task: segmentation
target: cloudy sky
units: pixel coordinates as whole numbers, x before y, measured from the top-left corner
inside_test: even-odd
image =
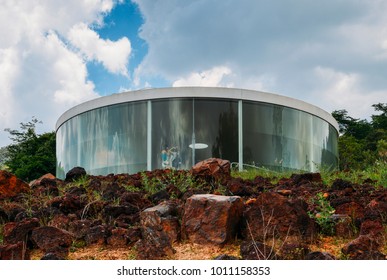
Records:
[[[321,1],[299,0],[60,0],[0,0],[0,147],[9,144],[8,135],[4,128],[18,128],[20,122],[27,122],[34,116],[44,123],[38,126],[38,132],[53,131],[58,117],[67,109],[87,100],[119,92],[147,87],[186,86],[217,86],[234,87],[266,91],[300,99],[318,106],[329,112],[338,109],[346,109],[350,116],[364,119],[375,113],[370,105],[387,101],[387,0],[327,0]]]

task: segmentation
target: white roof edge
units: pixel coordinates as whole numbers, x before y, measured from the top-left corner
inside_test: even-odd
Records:
[[[339,131],[338,123],[331,114],[318,107],[300,100],[285,96],[276,94],[259,91],[235,88],[213,87],[169,87],[167,88],[153,88],[124,92],[98,98],[82,103],[69,109],[60,116],[56,124],[56,130],[65,122],[75,116],[94,109],[103,107],[127,102],[142,101],[157,99],[171,98],[192,97],[219,98],[253,101],[274,104],[283,106],[303,111],[316,116],[326,121]]]

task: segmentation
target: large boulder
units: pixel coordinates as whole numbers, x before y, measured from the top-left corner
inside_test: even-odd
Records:
[[[62,258],[66,257],[68,253],[69,248],[72,244],[74,237],[71,233],[68,232],[55,227],[49,226],[42,226],[33,230],[31,236],[31,240],[36,244],[38,248],[42,249],[46,253],[53,253]]]
[[[161,203],[154,207],[148,208],[141,212],[140,216],[142,229],[143,229],[143,236],[146,238],[152,236],[152,238],[167,238],[171,244],[179,240],[180,238],[180,227],[178,213],[178,205],[172,201],[166,201]]]
[[[28,192],[30,189],[29,185],[25,182],[21,180],[11,173],[4,170],[0,170],[0,199],[5,198],[10,198],[14,197],[19,194],[22,193]]]
[[[204,244],[211,244],[218,245],[223,244],[235,237],[237,233],[244,208],[244,204],[239,196],[226,196],[206,194],[201,194],[197,195],[194,195],[187,199],[184,210],[183,220],[182,224],[184,232],[186,238],[195,243]]]
[[[28,238],[28,237],[32,230],[40,226],[39,220],[36,218],[33,218],[29,219],[25,219],[19,222],[10,222],[5,224],[4,227],[3,231],[4,237],[4,242],[7,244],[15,244],[19,242],[24,242],[26,245]]]
[[[211,176],[215,178],[228,177],[230,176],[231,172],[231,168],[230,161],[217,158],[209,158],[209,159],[199,162],[193,166],[191,170],[191,174],[194,175],[198,176],[205,177]]]
[[[307,204],[303,201],[298,199],[292,200],[276,193],[269,193],[263,193],[255,199],[250,200],[247,204],[244,216],[246,225],[243,231],[243,234],[246,239],[253,239],[264,243],[268,242],[268,239],[279,238],[283,238],[284,239],[290,236],[307,241],[312,240],[315,235],[316,227],[315,223],[309,216],[307,212]]]
[[[178,215],[178,205],[172,201],[165,201],[156,206],[143,210],[140,215],[141,223],[142,240],[136,243],[136,245],[140,259],[157,259],[172,255],[175,252],[172,246],[173,243],[179,240],[180,236],[180,227]]]

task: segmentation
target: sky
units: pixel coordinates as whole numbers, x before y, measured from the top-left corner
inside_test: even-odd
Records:
[[[4,128],[18,129],[21,122],[28,122],[34,117],[43,122],[37,126],[37,133],[54,131],[56,122],[60,115],[70,108],[88,100],[121,92],[151,87],[200,86],[217,86],[242,88],[270,92],[299,99],[317,106],[329,112],[344,109],[354,118],[369,119],[372,114],[377,114],[371,104],[387,103],[387,0],[329,0],[321,1],[299,0],[73,0],[0,0],[0,147],[10,144],[9,135]]]

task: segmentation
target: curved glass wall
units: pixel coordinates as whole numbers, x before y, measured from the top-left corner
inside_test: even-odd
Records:
[[[114,105],[100,108],[86,112],[68,120],[57,130],[57,178],[64,178],[66,173],[75,166],[81,166],[85,168],[89,174],[102,175],[113,173],[131,173],[146,169],[147,148],[146,144],[147,134],[147,106],[146,102],[137,102]]]
[[[57,130],[57,178],[64,178],[66,173],[75,166],[83,166],[89,174],[102,175],[113,173],[135,173],[140,171],[163,168],[189,169],[193,164],[211,157],[223,158],[238,163],[270,168],[278,170],[291,169],[313,171],[322,165],[336,168],[338,164],[337,133],[336,129],[326,121],[314,115],[298,110],[273,104],[242,100],[214,98],[185,98],[181,97],[129,102],[97,108],[80,114],[64,122]]]
[[[325,121],[317,117],[302,111],[276,105],[250,102],[244,102],[243,107],[243,162],[251,165],[268,167],[276,170],[293,169],[313,171],[323,166],[336,168],[338,164],[337,153],[337,131]]]

